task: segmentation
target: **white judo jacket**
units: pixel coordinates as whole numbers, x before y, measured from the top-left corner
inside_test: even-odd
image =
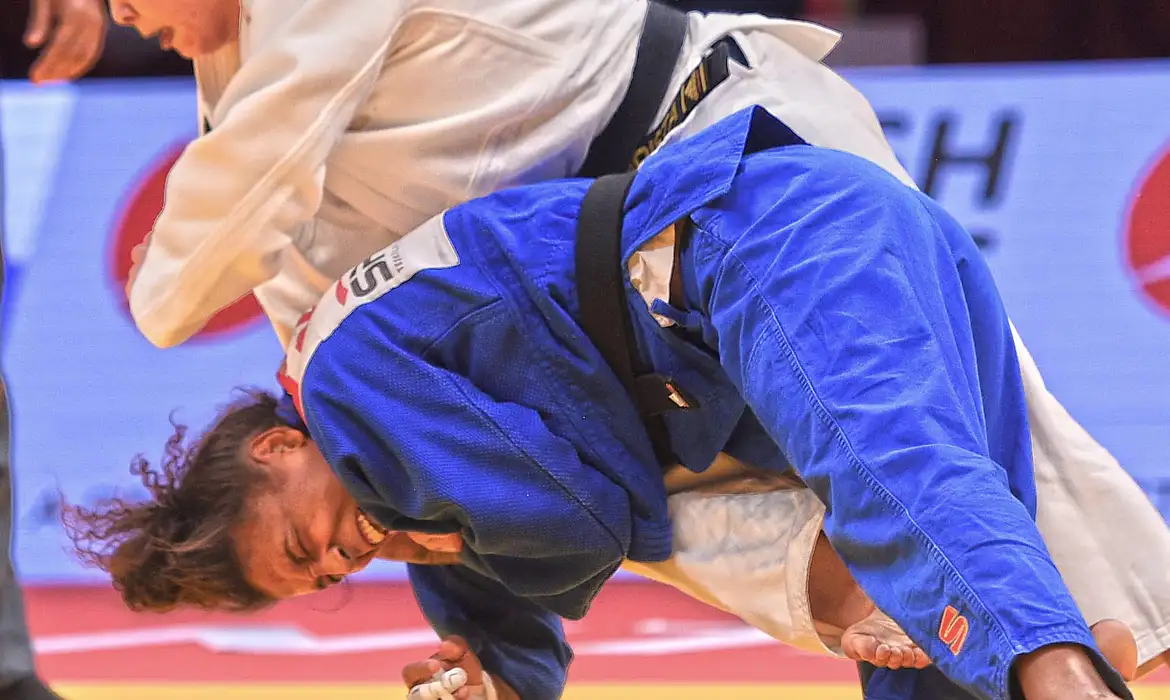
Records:
[[[244,0],[239,41],[195,63],[201,111],[213,129],[189,145],[168,176],[164,206],[130,296],[130,309],[141,333],[163,348],[185,341],[219,310],[254,289],[283,341],[299,316],[346,269],[448,207],[504,187],[571,175],[581,166],[590,142],[603,130],[628,88],[647,3],[641,0]],[[749,15],[695,15],[667,102],[710,44],[733,31],[760,66],[801,62],[800,69],[762,71],[792,74],[773,100],[802,101],[810,124],[820,119],[850,135],[843,144],[867,140],[866,154],[900,170],[865,100],[819,61],[837,42],[839,35],[816,25]],[[745,106],[763,89],[729,101],[743,86],[721,85],[688,120],[687,133]],[[856,110],[861,116],[844,124],[833,113]]]

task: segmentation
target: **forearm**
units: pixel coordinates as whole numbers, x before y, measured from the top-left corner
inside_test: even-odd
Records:
[[[282,252],[294,244],[302,225],[313,217],[320,205],[326,161],[371,90],[405,7],[404,1],[354,0],[266,0],[251,7],[253,51],[235,73],[213,111],[214,130],[190,143],[168,175],[164,208],[154,224],[150,244],[129,295],[131,312],[141,332],[154,344],[164,347],[181,343],[197,331],[219,310],[275,276],[283,265]]]
[[[431,625],[442,639],[456,634],[465,639],[491,678],[501,699],[522,700],[543,700],[561,697],[572,652],[564,639],[560,619],[510,594],[496,583],[486,580],[464,567],[410,565],[409,574],[420,607]]]
[[[493,675],[491,681],[495,690],[496,696],[496,700],[523,700],[515,690],[505,681],[497,676]]]

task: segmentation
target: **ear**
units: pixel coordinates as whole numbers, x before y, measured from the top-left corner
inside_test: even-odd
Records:
[[[264,431],[253,438],[249,446],[249,452],[252,458],[260,462],[270,462],[278,454],[299,449],[307,444],[308,438],[300,430],[287,426],[277,426]]]

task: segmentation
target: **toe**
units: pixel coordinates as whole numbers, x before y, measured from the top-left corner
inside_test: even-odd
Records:
[[[903,667],[903,649],[899,646],[892,646],[889,660],[887,663],[887,667],[891,670],[898,670]]]
[[[926,668],[931,663],[929,658],[921,648],[915,647],[914,652],[914,658],[913,667],[919,669]]]

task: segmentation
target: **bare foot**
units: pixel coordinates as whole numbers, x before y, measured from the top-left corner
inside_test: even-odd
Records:
[[[875,608],[871,614],[845,629],[841,637],[841,648],[847,657],[856,661],[864,661],[878,667],[894,670],[902,668],[924,668],[931,663],[924,651],[917,646],[895,622],[879,610]]]
[[[1138,653],[1135,638],[1126,624],[1114,619],[1107,619],[1098,622],[1090,628],[1099,649],[1105,658],[1121,675],[1127,681],[1135,680],[1138,674]]]

